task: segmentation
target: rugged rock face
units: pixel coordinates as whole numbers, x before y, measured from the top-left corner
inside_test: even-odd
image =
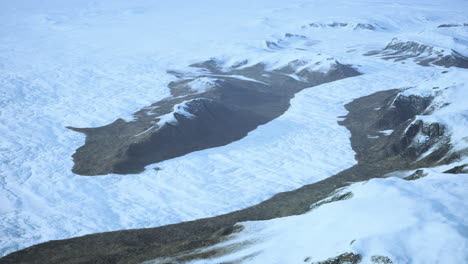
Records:
[[[202,63],[192,65],[198,74],[192,75],[186,73],[172,72],[179,80],[169,84],[172,96],[142,109],[134,114],[134,120],[126,121],[119,119],[106,126],[94,128],[69,128],[75,131],[84,133],[86,137],[86,144],[79,148],[73,156],[74,163],[73,172],[82,175],[102,175],[111,173],[124,174],[139,173],[148,165],[187,154],[194,151],[224,145],[242,138],[258,126],[277,118],[289,108],[289,101],[295,94],[305,88],[340,79],[361,74],[350,66],[334,62],[327,72],[314,71],[304,66],[304,62],[294,60],[286,66],[278,69],[268,70],[264,64],[258,64],[248,67],[237,66],[226,72],[213,59]]]
[[[310,262],[310,263],[315,264],[357,264],[362,262],[362,256],[359,254],[348,252],[349,253],[344,253],[332,258],[327,259],[327,260],[316,262]],[[389,258],[385,256],[372,256],[371,259],[371,263],[378,264],[391,264],[393,263],[390,258]],[[308,257],[304,259],[304,263],[309,263],[310,257]]]
[[[332,258],[330,258],[326,260],[317,262],[313,262],[313,264],[357,264],[361,262],[362,258],[362,256],[358,254],[352,253],[344,253]]]
[[[379,264],[392,264],[393,262],[389,257],[385,256],[381,256],[375,255],[377,256],[372,256],[371,259],[372,263]]]
[[[426,110],[432,101],[432,97],[421,97],[413,95],[405,96],[398,94],[393,101],[381,109],[377,110],[382,113],[382,116],[375,125],[375,128],[381,130],[394,129],[395,127],[400,125],[417,115],[423,114]]]
[[[43,243],[11,254],[0,259],[0,263],[83,263],[87,262],[102,263],[166,263],[183,263],[189,260],[210,258],[232,252],[246,246],[245,244],[236,244],[225,247],[209,247],[230,239],[230,235],[240,231],[239,222],[263,220],[305,213],[311,209],[311,205],[319,206],[326,203],[349,198],[352,194],[346,193],[336,197],[336,191],[353,183],[383,176],[396,170],[415,170],[422,164],[429,166],[446,163],[448,159],[434,160],[418,160],[416,156],[408,160],[413,153],[405,154],[391,151],[394,145],[400,146],[402,141],[414,142],[415,130],[427,134],[431,146],[438,146],[446,132],[440,125],[428,125],[427,129],[418,125],[412,125],[416,115],[426,112],[431,98],[403,96],[400,90],[388,90],[357,99],[345,106],[349,113],[341,123],[351,131],[351,142],[359,164],[319,182],[304,186],[296,190],[277,194],[270,199],[251,207],[220,216],[154,228],[147,229],[125,230],[91,235],[70,239]],[[323,263],[346,263],[344,262],[332,262],[348,260],[359,264],[358,254],[348,252],[347,255],[340,255]],[[389,258],[377,256],[371,260],[375,263],[393,263]],[[381,136],[381,128],[394,128],[393,133],[387,136]],[[406,118],[396,118],[397,113],[406,113]],[[420,152],[425,149],[424,144],[415,148]],[[424,172],[419,172],[411,178],[421,177]],[[368,136],[380,134],[379,139]],[[405,145],[410,150],[412,142]],[[394,127],[389,127],[391,123]]]
[[[421,120],[414,119],[418,115],[426,115],[431,113],[431,107],[432,97],[422,97],[414,95],[404,95],[398,92],[392,97],[381,107],[375,108],[368,112],[359,112],[359,115],[363,116],[365,120],[375,119],[376,121],[372,123],[355,121],[351,122],[347,119],[343,123],[353,131],[354,142],[353,148],[358,149],[357,154],[357,159],[361,162],[371,163],[376,162],[387,162],[390,164],[397,164],[396,167],[404,167],[408,166],[415,167],[434,166],[438,164],[445,164],[450,162],[459,157],[457,153],[450,153],[451,146],[450,139],[445,127],[441,124],[437,123],[426,123]],[[366,125],[367,135],[356,132]]]
[[[438,123],[433,123],[427,124],[420,120],[418,120],[409,126],[398,145],[394,145],[393,150],[400,153],[411,160],[414,160],[422,157],[420,156],[434,147],[436,148],[427,157],[420,159],[421,163],[434,164],[438,163],[439,160],[447,158],[447,162],[457,157],[444,157],[450,149],[450,139],[446,134],[446,130],[444,126]]]
[[[439,49],[428,45],[412,41],[403,41],[395,37],[383,50],[369,52],[363,55],[371,56],[377,55],[384,59],[396,61],[396,62],[411,59],[423,66],[429,66],[434,65],[446,67],[451,67],[468,68],[468,58],[454,50],[448,51],[443,49]]]

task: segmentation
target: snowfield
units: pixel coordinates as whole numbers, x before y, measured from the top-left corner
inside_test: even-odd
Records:
[[[378,56],[363,56],[367,52],[382,49],[395,38],[418,42],[449,51],[453,49],[464,56],[468,56],[468,27],[438,27],[443,24],[468,24],[468,2],[459,0],[403,1],[305,1],[225,1],[203,0],[199,1],[47,0],[40,3],[31,0],[3,1],[0,5],[0,201],[0,256],[42,242],[107,231],[158,226],[212,216],[251,206],[276,194],[324,179],[356,163],[349,139],[350,131],[337,123],[346,113],[344,104],[377,91],[400,88],[411,94],[438,95],[436,103],[450,105],[420,119],[440,121],[448,127],[456,150],[466,149],[468,142],[467,69],[437,66],[423,67],[411,59],[401,61],[385,60]],[[213,57],[228,67],[247,60],[246,66],[262,62],[275,69],[296,60],[305,62],[304,67],[314,70],[326,70],[334,60],[355,66],[363,75],[318,86],[298,92],[286,114],[252,131],[247,137],[228,145],[197,152],[149,166],[142,174],[86,177],[73,174],[71,156],[84,142],[84,136],[65,127],[91,127],[104,125],[118,118],[131,119],[133,112],[169,95],[168,83],[175,78],[166,71],[175,69],[190,72],[187,66]],[[224,256],[224,261],[259,253],[245,263],[302,263],[308,256],[315,262],[349,251],[361,253],[365,262],[373,255],[389,256],[398,263],[468,263],[468,182],[463,175],[442,174],[440,168],[433,168],[427,177],[410,182],[397,178],[380,179],[352,185],[353,198],[321,206],[306,214],[261,222],[242,223],[247,228],[232,241],[255,240],[254,246]],[[194,91],[202,91],[213,83],[207,78],[190,84]],[[182,104],[176,111],[184,112]]]

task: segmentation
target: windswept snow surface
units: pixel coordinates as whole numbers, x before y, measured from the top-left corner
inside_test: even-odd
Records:
[[[53,0],[40,1],[20,0],[0,3],[0,160],[0,255],[41,242],[98,232],[130,228],[151,227],[215,215],[246,207],[266,199],[278,192],[290,190],[327,177],[354,164],[354,154],[349,143],[349,131],[337,124],[338,117],[346,114],[343,105],[353,99],[380,90],[416,86],[431,76],[439,76],[443,70],[467,72],[463,69],[423,67],[408,60],[403,64],[361,54],[384,47],[394,38],[425,40],[431,44],[465,53],[468,34],[464,28],[436,28],[440,24],[466,22],[467,1],[292,1],[219,1],[209,0],[193,1]],[[106,124],[119,117],[127,116],[146,105],[170,95],[166,85],[175,78],[165,72],[169,69],[180,69],[213,57],[234,64],[246,60],[251,64],[262,61],[274,68],[286,61],[315,59],[319,70],[332,57],[343,63],[357,64],[364,75],[323,85],[302,91],[293,99],[291,108],[281,117],[257,129],[241,140],[226,146],[197,152],[157,164],[162,170],[148,170],[138,175],[111,175],[99,177],[83,177],[71,173],[72,164],[71,155],[84,141],[83,135],[67,130],[65,126],[92,127]],[[308,27],[311,22],[328,23],[335,22],[379,24],[375,30],[353,30],[329,27],[322,28]],[[287,33],[307,36],[308,41],[296,37],[280,43],[283,49],[274,51],[265,46],[265,41],[279,42]]]
[[[182,102],[182,103],[174,105],[173,110],[173,111],[167,114],[158,117],[159,120],[157,124],[159,128],[160,127],[161,127],[167,123],[176,123],[177,121],[175,117],[175,113],[176,114],[182,115],[188,118],[194,118],[195,116],[186,110],[188,101],[187,101]]]

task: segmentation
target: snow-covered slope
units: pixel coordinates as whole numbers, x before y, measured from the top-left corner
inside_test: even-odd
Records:
[[[353,99],[381,90],[397,88],[420,87],[423,94],[429,91],[435,79],[440,89],[450,88],[440,96],[441,104],[452,103],[431,117],[449,124],[457,150],[466,146],[466,108],[463,99],[467,89],[466,69],[421,66],[411,59],[393,61],[363,54],[385,48],[395,37],[447,50],[453,49],[465,56],[468,52],[468,27],[438,27],[443,24],[466,24],[468,5],[466,1],[290,1],[67,1],[49,0],[40,2],[23,0],[1,2],[0,8],[0,151],[0,254],[5,254],[41,242],[98,232],[132,228],[151,227],[211,216],[247,207],[281,192],[323,179],[353,165],[355,160],[349,141],[349,131],[336,123],[346,112],[343,105]],[[149,170],[134,176],[111,175],[99,177],[84,177],[73,174],[71,155],[84,141],[84,137],[65,128],[66,126],[87,127],[104,125],[120,117],[131,119],[131,113],[170,94],[166,84],[175,79],[166,70],[181,69],[213,57],[229,66],[247,60],[248,64],[265,63],[273,68],[283,66],[294,60],[305,61],[303,67],[320,70],[327,67],[328,58],[355,65],[364,75],[306,89],[295,96],[289,110],[279,118],[258,128],[243,139],[229,145],[193,153],[147,167],[158,167],[163,170]],[[272,230],[280,234],[287,231],[290,222],[307,220],[320,214],[342,214],[371,203],[373,193],[388,189],[388,211],[398,206],[397,201],[409,202],[402,216],[422,218],[408,224],[412,232],[418,223],[443,211],[445,207],[410,209],[419,202],[439,198],[429,194],[433,184],[451,184],[462,190],[468,186],[462,177],[435,173],[421,182],[409,183],[395,179],[371,181],[368,185],[355,185],[356,199],[325,206],[303,216],[262,223],[250,223],[258,238]],[[433,224],[447,228],[453,238],[466,242],[466,205],[451,202],[447,189],[439,189],[440,203],[458,212],[449,221],[458,221],[459,228],[443,225],[443,217]],[[367,243],[404,239],[401,229],[405,222],[397,222],[394,237],[380,237],[377,231],[366,239],[350,233],[358,241],[350,247],[360,253],[371,248]],[[340,250],[349,250],[340,244],[318,253],[301,251],[291,257],[302,261],[311,254],[314,261],[341,254]],[[418,200],[402,191],[411,187],[424,198]],[[392,251],[375,249],[375,253],[401,257]],[[258,257],[267,259],[275,256],[266,251]],[[193,90],[204,90],[200,83],[192,83]],[[438,233],[421,232],[429,237],[438,237]],[[467,197],[461,190],[452,196]],[[411,254],[410,249],[402,248],[401,254]],[[331,244],[340,243],[330,237]],[[306,64],[313,61],[321,64]]]
[[[340,193],[352,193],[348,199],[324,204],[303,215],[286,217],[267,221],[242,223],[244,230],[225,243],[220,243],[217,247],[234,246],[234,252],[218,258],[199,261],[193,261],[188,263],[230,263],[240,259],[244,263],[317,263],[348,254],[355,254],[355,259],[361,259],[362,262],[329,262],[333,263],[466,263],[468,256],[468,243],[466,235],[468,214],[466,203],[466,189],[468,182],[466,175],[442,174],[447,167],[427,170],[424,178],[412,181],[394,177],[386,179],[374,179],[367,182],[354,184]],[[407,172],[401,175],[408,175],[413,172]]]

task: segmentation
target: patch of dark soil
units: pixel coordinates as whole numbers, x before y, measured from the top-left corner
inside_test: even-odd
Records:
[[[358,164],[322,181],[307,185],[295,190],[276,194],[271,198],[254,206],[219,216],[154,228],[127,230],[95,234],[69,239],[42,243],[17,252],[12,253],[0,259],[0,263],[136,263],[156,259],[166,259],[168,263],[178,263],[191,259],[202,259],[221,254],[230,249],[219,249],[201,253],[196,250],[214,245],[229,238],[231,234],[237,230],[237,223],[247,221],[266,220],[281,217],[302,214],[310,210],[311,206],[334,195],[338,189],[348,186],[354,182],[365,181],[374,178],[384,177],[387,173],[399,170],[409,170],[416,169],[423,164],[430,167],[430,161],[416,162],[407,156],[388,151],[388,146],[398,144],[404,133],[404,129],[395,129],[392,135],[377,140],[368,138],[369,134],[377,133],[380,128],[376,124],[380,124],[382,118],[388,115],[384,109],[394,101],[400,90],[388,90],[357,99],[345,106],[349,113],[341,124],[347,127],[351,132],[351,142],[357,158]],[[414,116],[407,120],[399,120],[404,124],[409,124]],[[349,255],[350,259],[358,259],[353,255]],[[347,198],[342,196],[339,200]]]
[[[247,135],[248,131],[255,129],[258,125],[267,122],[266,118],[258,114],[240,109],[233,109],[214,101],[203,99],[196,99],[187,103],[188,109],[197,117],[192,119],[185,116],[176,114],[177,124],[167,124],[152,134],[145,140],[131,144],[126,151],[126,159],[115,163],[113,166],[113,172],[120,174],[128,174],[142,171],[146,165],[181,156],[190,152],[212,147],[223,145],[238,140]]]

